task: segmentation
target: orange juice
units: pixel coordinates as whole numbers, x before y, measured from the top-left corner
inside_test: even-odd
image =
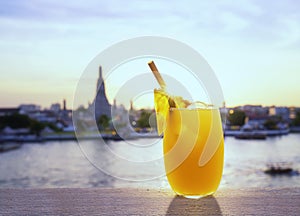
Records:
[[[218,109],[214,108],[197,108],[193,109],[181,108],[171,108],[166,118],[166,127],[164,133],[164,148],[163,146],[165,169],[169,183],[174,191],[178,194],[183,196],[196,198],[214,193],[218,187],[222,176],[224,155],[224,141],[220,115]]]

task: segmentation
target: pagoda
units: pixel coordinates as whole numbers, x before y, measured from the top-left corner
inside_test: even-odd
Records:
[[[98,120],[100,116],[105,115],[109,118],[111,118],[111,105],[108,101],[107,97],[106,96],[105,85],[102,72],[102,68],[103,67],[99,66],[99,77],[97,82],[96,95],[95,100],[94,98],[95,116],[96,120]]]

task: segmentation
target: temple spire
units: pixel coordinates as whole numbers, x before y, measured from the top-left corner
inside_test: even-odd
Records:
[[[111,106],[108,101],[107,96],[106,98],[105,83],[103,77],[102,68],[103,67],[99,66],[99,75],[97,83],[96,96],[94,100],[95,108],[95,116],[97,120],[101,115],[105,115],[110,118],[111,118]]]
[[[99,87],[103,87],[103,91],[105,91],[104,86],[104,82],[102,70],[102,66],[100,64],[99,69],[99,75],[97,83],[97,91],[101,88]]]
[[[100,64],[99,69],[99,79],[103,80],[102,73],[102,66]]]

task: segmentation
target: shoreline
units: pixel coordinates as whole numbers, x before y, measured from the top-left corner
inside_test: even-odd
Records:
[[[71,140],[69,141],[86,140],[95,140],[100,139],[107,140],[120,141],[129,139],[150,138],[158,138],[162,137],[155,134],[135,134],[124,138],[118,135],[104,134],[92,134],[80,136],[79,137],[74,133],[70,133],[68,134],[55,134],[40,136],[31,135],[17,136],[0,136],[0,146],[1,144],[14,143],[18,143],[37,142],[58,141],[66,141]]]
[[[134,133],[123,137],[118,135],[119,134],[114,135],[107,133],[99,134],[101,133],[96,133],[84,134],[80,136],[76,136],[76,134],[72,132],[67,133],[56,133],[38,136],[30,134],[26,135],[0,135],[0,144],[15,143],[41,142],[54,141],[75,141],[79,139],[82,140],[95,140],[99,139],[108,140],[118,141],[134,139],[145,138],[161,138],[163,137],[153,133]],[[300,129],[291,128],[288,130],[270,130],[252,131],[255,132],[259,132],[267,137],[274,136],[280,136],[292,134],[296,134],[300,133]],[[224,130],[224,137],[234,136],[235,137],[245,132],[238,130]]]

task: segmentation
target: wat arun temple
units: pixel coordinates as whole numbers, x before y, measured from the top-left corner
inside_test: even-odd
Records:
[[[103,67],[99,66],[99,75],[98,79],[97,84],[96,96],[93,102],[93,103],[95,110],[95,118],[98,119],[99,119],[100,116],[105,115],[109,118],[111,118],[111,107],[112,107],[107,98],[105,88],[105,83],[103,77],[102,68]]]

